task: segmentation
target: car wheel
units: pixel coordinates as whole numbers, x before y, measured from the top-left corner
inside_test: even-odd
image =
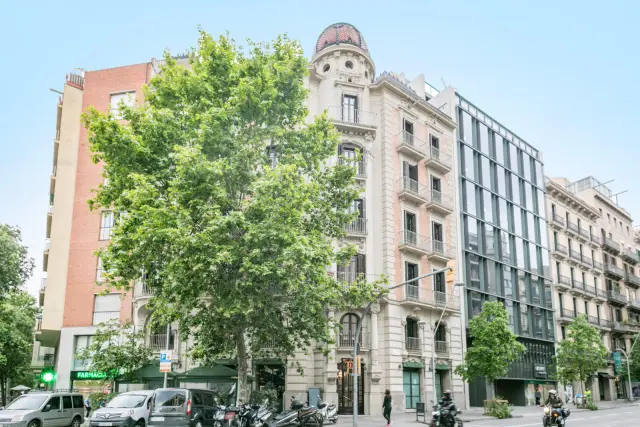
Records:
[[[197,420],[199,421],[196,421],[195,427],[203,427],[203,425],[201,421],[202,420]]]
[[[73,427],[81,427],[82,423],[80,417],[75,417],[72,422],[70,426]]]
[[[29,423],[27,427],[39,427],[40,425],[40,424],[37,420],[33,420],[30,422]]]
[[[141,420],[137,421],[134,427],[143,427],[145,426],[145,422],[144,419],[139,419]]]

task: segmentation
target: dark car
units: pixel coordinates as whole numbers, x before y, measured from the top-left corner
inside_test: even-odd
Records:
[[[151,402],[150,414],[148,422],[148,427],[204,427],[213,426],[216,414],[217,406],[214,397],[214,393],[209,390],[178,388],[165,388],[157,389],[154,393]]]

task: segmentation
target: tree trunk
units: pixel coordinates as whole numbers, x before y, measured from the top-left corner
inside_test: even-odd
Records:
[[[236,333],[237,365],[238,376],[237,395],[237,403],[244,402],[248,402],[249,398],[248,369],[248,360],[244,332],[244,328],[237,328]]]
[[[6,379],[3,375],[1,378],[0,376],[0,391],[2,398],[2,406],[5,407],[7,403],[6,400]]]
[[[486,400],[493,400],[495,397],[495,383],[494,381],[486,380]]]

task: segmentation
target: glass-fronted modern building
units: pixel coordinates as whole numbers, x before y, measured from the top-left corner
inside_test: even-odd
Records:
[[[508,312],[510,325],[526,348],[525,354],[511,366],[506,377],[497,380],[495,393],[507,399],[514,405],[530,405],[536,388],[556,386],[549,378],[554,352],[554,318],[550,274],[543,165],[541,153],[460,95],[456,94],[456,110],[458,129],[458,159],[462,252],[461,266],[466,287],[466,323],[480,312],[485,301],[502,301]],[[481,406],[486,397],[486,384],[481,380],[469,385],[469,399],[471,406]],[[467,336],[467,347],[472,341]]]

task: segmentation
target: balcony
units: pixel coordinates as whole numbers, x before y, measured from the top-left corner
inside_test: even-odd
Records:
[[[410,201],[416,203],[417,205],[421,205],[427,202],[429,198],[427,190],[425,186],[418,183],[419,182],[408,177],[402,177],[398,182],[398,195],[401,199]]]
[[[599,319],[595,316],[588,316],[588,320],[590,324],[596,326],[600,326],[600,322]]]
[[[565,323],[567,323],[571,321],[576,317],[576,313],[574,311],[566,309],[563,309],[559,310],[559,321]]]
[[[367,166],[366,158],[362,158],[361,160],[349,160],[341,157],[338,162],[341,164],[347,164],[355,168],[355,179],[362,180],[367,178],[367,170],[366,166]]]
[[[620,244],[616,243],[613,239],[604,237],[602,240],[602,244],[601,242],[602,249],[612,254],[616,255],[620,253],[621,248]]]
[[[590,235],[589,231],[582,228],[579,228],[579,239],[584,242],[588,242],[589,241]]]
[[[628,309],[631,310],[638,312],[640,312],[640,300],[632,299],[634,300],[630,300],[628,305]]]
[[[148,335],[147,343],[147,347],[154,352],[159,352],[163,350],[167,349],[167,333],[152,333]],[[173,330],[175,331],[170,331],[169,338],[169,342],[168,349],[173,350],[177,349],[177,343],[178,339],[177,331]]]
[[[344,332],[340,332],[338,336],[338,347],[343,348],[353,349],[355,342],[355,331],[346,331]],[[366,349],[370,348],[370,333],[362,330],[358,342],[358,347],[361,349]]]
[[[571,293],[575,295],[581,295],[585,293],[585,286],[583,282],[577,280],[573,280],[572,289],[571,288]]]
[[[624,278],[624,273],[625,273],[623,269],[614,265],[610,263],[605,263],[604,266],[604,275],[615,280],[620,280]]]
[[[435,344],[435,350],[438,357],[448,357],[450,354],[450,349],[448,343],[445,341],[436,341]]]
[[[145,281],[136,281],[134,288],[133,295],[134,299],[144,298],[148,298],[154,295],[154,290],[149,287]]]
[[[398,139],[397,147],[397,151],[413,159],[418,161],[423,160],[426,156],[426,143],[418,138],[413,134],[403,130],[397,135]]]
[[[439,309],[444,309],[448,311],[460,311],[460,298],[457,296],[451,296],[444,292],[428,290],[422,288],[418,285],[408,284],[403,287],[403,293],[399,300],[403,302],[415,303],[419,305],[424,305]]]
[[[554,248],[553,251],[553,255],[560,259],[565,259],[568,255],[568,248],[560,243],[556,243]]]
[[[569,256],[568,261],[573,264],[575,265],[583,263],[582,262],[582,258],[580,253],[572,250],[570,248],[569,252]]]
[[[586,283],[584,287],[585,295],[585,299],[589,299],[594,298],[597,296],[597,292],[595,287],[590,285],[586,285]]]
[[[638,255],[634,252],[627,249],[626,249],[621,252],[621,256],[624,260],[633,265],[637,264],[639,262]]]
[[[592,271],[598,274],[602,274],[603,270],[603,265],[601,262],[597,261],[594,258],[593,262]]]
[[[428,249],[427,256],[428,259],[437,261],[446,262],[455,258],[456,256],[454,248],[448,248],[444,242],[437,240],[430,239],[426,241]]]
[[[42,277],[39,293],[38,299],[40,308],[41,307],[43,307],[44,303],[46,289],[46,285],[47,279]]]
[[[328,114],[338,129],[344,130],[369,131],[376,129],[376,114],[371,112],[364,111],[357,108],[346,106],[334,106],[336,105],[328,107]]]
[[[559,290],[563,290],[568,291],[572,289],[572,283],[570,278],[566,276],[560,275],[559,275],[557,280],[556,283],[556,288]]]
[[[628,301],[627,297],[618,291],[616,290],[608,290],[607,293],[608,300],[610,303],[618,305],[623,306],[627,305]]]
[[[360,236],[367,236],[367,218],[358,217],[353,221],[345,226],[345,230],[347,235]]]
[[[98,325],[104,322],[106,322],[110,320],[119,320],[120,318],[120,312],[119,310],[117,311],[108,311],[94,312],[93,315],[93,325]]]
[[[49,194],[55,194],[55,190],[57,173],[57,166],[53,166],[52,168],[52,172],[50,176],[50,189]]]
[[[564,228],[565,226],[565,219],[555,213],[553,213],[551,218],[550,225],[551,227],[556,229],[559,230]]]
[[[588,242],[591,247],[595,248],[600,247],[601,243],[600,239],[597,235],[591,234],[590,237],[589,242]]]
[[[593,299],[597,303],[603,303],[608,299],[606,291],[598,288],[596,288],[596,293]]]
[[[566,229],[568,234],[570,234],[576,237],[579,237],[580,233],[579,234],[579,229],[578,225],[570,221],[567,222],[567,227]]]
[[[588,270],[593,268],[593,260],[589,257],[583,254],[581,257],[581,263],[584,268]]]
[[[625,273],[624,280],[627,285],[636,289],[640,288],[640,277],[636,276],[636,275],[629,271],[625,271]]]
[[[408,352],[415,353],[422,353],[422,342],[420,338],[416,337],[405,337],[405,347]]]
[[[415,231],[408,230],[404,230],[399,233],[399,249],[402,251],[415,254],[420,256],[427,255],[430,251],[430,240],[422,236],[418,235]]]
[[[630,330],[627,324],[623,322],[615,321],[613,321],[611,328],[613,332],[624,333],[629,332]]]
[[[429,210],[441,215],[447,215],[452,213],[454,204],[453,200],[451,197],[443,195],[440,191],[432,189],[431,192],[431,196],[428,201],[426,207]]]
[[[361,287],[364,283],[376,281],[381,279],[380,275],[348,270],[342,270],[335,273],[336,280],[342,284],[343,288],[357,287]]]
[[[48,262],[50,247],[50,240],[48,237],[45,241],[44,249],[43,254],[43,271],[46,272],[48,271]]]
[[[425,165],[432,169],[442,173],[446,173],[450,171],[452,167],[452,157],[448,154],[444,153],[439,149],[435,147],[430,146],[427,151]]]

